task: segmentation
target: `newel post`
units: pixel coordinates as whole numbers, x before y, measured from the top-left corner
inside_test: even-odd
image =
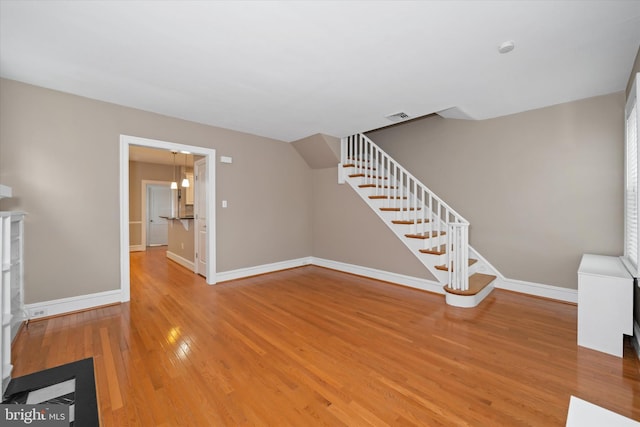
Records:
[[[340,161],[338,165],[338,184],[345,184],[345,168],[342,166],[346,163],[347,151],[347,138],[341,138],[340,155]]]

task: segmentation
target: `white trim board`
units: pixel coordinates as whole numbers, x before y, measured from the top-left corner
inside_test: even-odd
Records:
[[[120,290],[121,302],[130,301],[129,221],[129,146],[134,145],[172,151],[188,151],[194,154],[203,155],[207,160],[206,185],[206,208],[207,214],[206,219],[208,232],[206,245],[207,249],[206,284],[215,284],[217,279],[216,274],[216,240],[215,236],[216,214],[216,196],[215,189],[216,149],[144,138],[120,134],[119,162],[120,168],[119,186],[120,208]]]
[[[308,265],[314,265],[369,278],[406,286],[439,294],[445,294],[442,286],[437,282],[415,277],[385,271],[341,262],[326,259],[311,257],[306,257],[297,259],[233,270],[225,272],[218,272],[217,276],[218,282],[222,282],[237,279]]]
[[[555,300],[577,304],[578,300],[578,293],[577,289],[572,289],[525,281],[514,279],[509,279],[505,278],[496,280],[495,288],[507,290],[529,295],[542,297]]]
[[[443,286],[438,282],[410,276],[335,261],[312,257],[311,264],[359,275],[423,290],[440,294],[444,294]],[[508,290],[528,295],[537,296],[560,301],[573,303],[577,303],[577,290],[559,287],[543,284],[503,278],[497,278],[495,288]]]
[[[263,274],[269,273],[302,266],[312,264],[312,257],[305,257],[302,258],[249,267],[226,271],[226,272],[217,272],[217,281],[221,282],[243,278]]]
[[[166,257],[169,259],[186,268],[193,272],[194,270],[195,272],[195,267],[194,262],[167,250],[166,253]]]
[[[130,245],[129,248],[130,252],[134,252],[145,251],[146,249],[144,245]]]
[[[308,265],[314,265],[361,276],[418,289],[442,295],[444,291],[440,283],[425,279],[321,258],[311,257],[305,257],[295,259],[216,273],[217,282],[223,282]],[[24,305],[29,319],[34,319],[89,309],[122,302],[121,290],[113,290],[98,293]],[[577,290],[523,281],[498,278],[495,287],[499,289],[504,289],[524,294],[538,296],[568,302],[577,302]],[[167,251],[167,258],[177,257],[172,260],[193,270],[193,263]],[[640,326],[634,321],[634,342],[640,350]],[[33,314],[40,311],[44,312],[37,315]]]
[[[444,295],[444,291],[443,286],[439,283],[434,281],[371,268],[325,259],[312,257],[311,264],[357,275],[388,282],[402,285],[435,293]]]
[[[42,302],[29,304],[25,304],[24,308],[26,312],[28,320],[64,314],[76,311],[86,310],[102,306],[114,304],[121,302],[121,291],[118,289],[80,296],[65,298]]]

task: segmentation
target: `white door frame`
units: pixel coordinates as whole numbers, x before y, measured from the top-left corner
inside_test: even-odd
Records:
[[[147,217],[147,197],[148,185],[163,185],[169,187],[171,182],[166,181],[146,180],[142,180],[141,197],[141,219],[142,223],[141,238],[141,246],[143,247],[143,251],[146,251],[147,243],[146,234],[147,226],[146,222],[148,218]]]
[[[199,206],[202,202],[199,191],[195,191],[195,187],[194,189],[194,212],[195,216],[194,221],[194,272],[198,274],[206,273],[206,261],[205,264],[204,272],[200,272],[200,263],[203,255],[198,253],[200,246],[200,233],[198,216],[199,214]],[[197,183],[198,187],[197,175],[196,171],[201,167],[200,165],[204,159],[200,159],[195,162],[194,163],[194,188]],[[204,165],[206,171],[207,164],[205,160]],[[207,225],[207,236],[209,234]],[[204,222],[208,225],[208,220]],[[207,258],[204,259],[208,262]]]
[[[206,282],[211,285],[216,283],[215,209],[216,205],[215,192],[215,179],[216,149],[181,144],[126,135],[120,135],[120,245],[120,279],[121,301],[126,302],[130,300],[129,227],[129,149],[131,145],[175,151],[189,151],[194,154],[205,156],[207,163],[206,179],[207,185],[206,191],[207,229],[207,263]]]

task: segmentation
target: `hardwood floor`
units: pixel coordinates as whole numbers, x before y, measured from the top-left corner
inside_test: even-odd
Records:
[[[476,309],[462,309],[446,306],[441,296],[311,266],[209,286],[200,277],[166,259],[162,250],[131,254],[132,302],[31,323],[17,338],[14,349],[14,377],[90,356],[94,357],[102,426],[233,426],[250,425],[295,426],[436,425],[503,426],[564,426],[571,394],[634,419],[640,419],[640,366],[629,341],[622,359],[576,346],[576,306],[497,290]]]

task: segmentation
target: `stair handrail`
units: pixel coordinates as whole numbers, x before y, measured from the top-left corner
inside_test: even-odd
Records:
[[[446,264],[449,274],[448,288],[464,291],[468,289],[468,234],[469,222],[364,134],[356,134],[341,139],[341,163],[339,169],[342,175],[344,166],[353,165],[356,175],[362,176],[367,184],[373,187],[375,194],[388,201],[388,207],[397,211],[397,218],[412,222],[417,234],[426,234],[424,250],[430,253],[446,253]],[[425,211],[422,216],[417,213],[423,206]],[[442,234],[446,236],[443,251]],[[434,221],[438,222],[436,230],[433,230]],[[378,166],[382,169],[383,176],[377,170]],[[446,232],[441,232],[445,226]]]
[[[398,169],[417,183],[429,193],[444,207],[456,217],[459,219],[458,223],[470,225],[469,223],[463,216],[458,213],[426,186],[422,183],[398,162],[394,159],[364,134],[357,134],[341,139],[341,164],[348,164],[346,146],[347,148],[346,142],[349,138],[358,137],[362,138],[369,145],[373,147],[380,152],[384,153],[386,157],[398,167]]]

